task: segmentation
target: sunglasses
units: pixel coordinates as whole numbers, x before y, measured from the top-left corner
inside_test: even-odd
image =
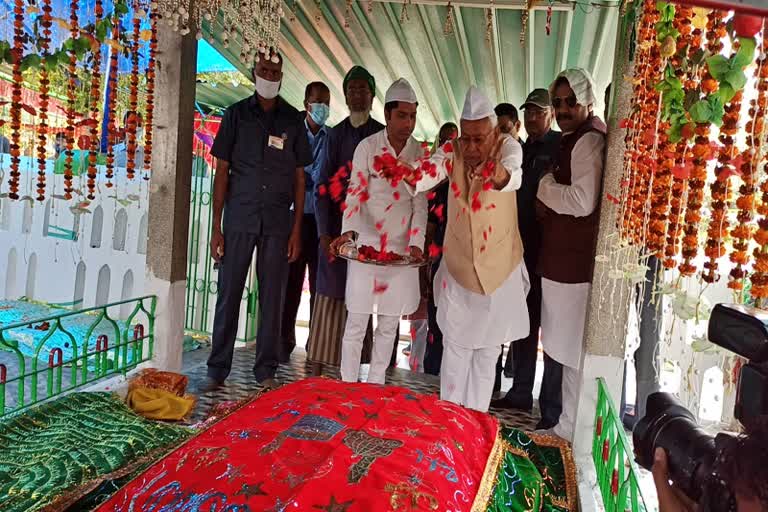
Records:
[[[574,108],[578,103],[577,98],[573,95],[566,97],[552,97],[552,104],[555,109],[559,109],[564,102],[570,108]]]

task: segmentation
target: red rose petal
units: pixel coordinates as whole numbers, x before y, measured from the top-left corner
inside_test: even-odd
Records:
[[[373,293],[376,294],[381,294],[385,292],[388,288],[388,284],[383,282],[380,282],[375,279],[374,280],[374,284]]]

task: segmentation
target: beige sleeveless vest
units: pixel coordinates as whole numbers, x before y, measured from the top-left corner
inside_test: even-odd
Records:
[[[464,166],[459,144],[455,144],[453,166],[450,178],[452,185],[449,191],[443,258],[451,275],[463,288],[479,294],[489,295],[502,285],[522,260],[523,249],[518,227],[516,192],[483,191],[481,180],[469,180]],[[480,209],[473,212],[471,206],[473,194],[479,192]],[[459,193],[457,198],[456,187]]]

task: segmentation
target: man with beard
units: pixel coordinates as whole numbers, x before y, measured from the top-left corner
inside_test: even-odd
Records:
[[[499,132],[495,113],[489,99],[473,85],[467,93],[460,121],[460,138],[437,151],[430,163],[436,167],[423,173],[414,172],[410,180],[418,193],[430,190],[446,178],[450,181],[443,259],[434,281],[438,323],[443,334],[444,347],[440,372],[441,384],[441,398],[483,412],[488,411],[494,380],[494,367],[504,340],[521,339],[529,334],[529,325],[526,301],[528,278],[522,258],[523,250],[517,223],[516,191],[521,185],[522,148],[512,137]]]
[[[423,154],[422,145],[411,136],[416,126],[417,97],[407,80],[400,78],[391,85],[385,95],[386,128],[362,141],[355,151],[347,199],[347,211],[344,216],[341,236],[333,242],[332,249],[336,253],[343,244],[355,240],[358,246],[371,246],[380,251],[406,255],[418,260],[422,258],[427,219],[427,201],[424,194],[410,195],[405,183],[391,183],[377,167],[377,161],[384,153],[413,165]],[[358,382],[363,341],[371,316],[376,315],[376,324],[368,383],[384,384],[401,316],[412,313],[418,308],[420,297],[418,268],[411,267],[378,266],[351,260],[349,264],[345,301],[348,313],[342,345],[341,376],[345,382]]]
[[[278,96],[282,77],[282,57],[275,53],[261,56],[253,70],[256,94],[229,107],[225,112],[210,154],[218,159],[213,189],[213,225],[210,245],[212,257],[220,264],[218,275],[218,293],[214,319],[211,353],[208,360],[208,380],[203,389],[210,389],[221,384],[230,373],[243,291],[255,248],[257,252],[256,270],[259,287],[259,312],[254,377],[261,386],[268,388],[278,386],[274,378],[278,365],[282,310],[289,263],[297,259],[301,246],[301,231],[304,196],[304,167],[313,161],[303,121],[298,111]],[[292,204],[298,215],[291,213]]]
[[[362,66],[353,66],[343,80],[343,88],[350,115],[328,132],[322,166],[315,185],[315,215],[319,240],[319,248],[314,317],[308,340],[308,359],[312,364],[312,374],[321,375],[324,365],[341,365],[341,344],[347,313],[344,300],[347,276],[347,261],[334,256],[330,249],[331,242],[341,234],[343,215],[342,205],[345,200],[353,155],[360,141],[382,130],[384,126],[370,116],[375,90],[375,78]],[[369,360],[372,343],[372,330],[369,325],[363,350],[363,361]]]
[[[552,433],[568,441],[572,441],[579,394],[579,373],[581,368],[587,308],[592,276],[599,219],[598,205],[603,170],[606,126],[593,112],[595,99],[593,79],[587,71],[576,68],[563,71],[552,84],[549,90],[557,122],[563,133],[557,158],[552,170],[540,180],[537,196],[537,208],[542,228],[542,238],[537,270],[542,279],[542,313],[541,318],[542,342],[546,354],[563,365],[562,389],[563,411]]]
[[[540,179],[553,165],[558,155],[561,133],[552,129],[554,113],[547,89],[536,89],[530,93],[521,108],[524,112],[524,124],[528,137],[523,146],[523,173],[522,184],[517,193],[519,226],[524,250],[523,258],[529,274],[531,287],[527,300],[530,324],[530,333],[526,338],[512,342],[510,350],[512,354],[514,379],[512,387],[503,398],[492,402],[491,407],[502,409],[515,409],[531,412],[533,405],[533,391],[538,350],[541,312],[541,278],[535,273],[541,242],[541,226],[536,218],[535,203]],[[541,419],[536,429],[548,429],[557,424],[562,408],[561,399],[562,365],[544,354],[544,374],[539,399]],[[500,359],[497,368],[497,384],[500,390],[502,369]]]

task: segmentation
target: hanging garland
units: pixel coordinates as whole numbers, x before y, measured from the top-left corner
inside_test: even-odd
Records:
[[[46,145],[47,141],[48,123],[48,111],[49,89],[50,82],[48,78],[48,69],[46,65],[46,55],[50,47],[51,38],[52,14],[52,9],[50,0],[43,0],[42,5],[42,14],[40,22],[40,26],[42,29],[42,36],[39,41],[40,49],[42,53],[42,64],[40,70],[40,82],[38,116],[39,120],[37,133],[38,143],[37,151],[38,155],[37,161],[38,165],[37,190],[37,195],[36,199],[41,202],[45,200],[46,173],[47,163],[46,159],[47,153]]]
[[[764,306],[764,302],[768,297],[768,159],[763,166],[763,173],[760,180],[760,187],[761,197],[756,209],[759,217],[753,238],[757,245],[753,252],[755,262],[754,271],[750,278],[751,285],[750,294],[758,303],[758,307]],[[763,56],[761,70],[761,79],[758,83],[758,90],[763,93],[759,96],[762,103],[758,103],[758,111],[762,110],[764,114],[768,108],[768,60],[765,56],[766,49],[768,44],[768,30],[764,23],[763,28]],[[757,142],[768,143],[768,136]]]
[[[11,163],[9,185],[9,198],[13,200],[19,200],[20,158],[21,126],[22,108],[21,99],[23,78],[21,71],[21,65],[24,46],[24,28],[23,24],[24,6],[24,0],[14,0],[14,33],[12,55],[13,60],[12,67],[13,80],[12,85],[12,93],[10,114],[11,120]]]
[[[117,92],[118,54],[117,50],[113,48],[110,53],[110,61],[107,86],[109,91],[108,110],[107,137],[106,176],[107,181],[105,185],[108,188],[112,188],[113,184],[115,158],[114,147],[118,134],[116,120]],[[116,41],[118,39],[120,30],[120,23],[119,16],[115,15],[113,20],[112,35],[112,39]]]
[[[701,215],[700,211],[703,204],[707,175],[707,161],[712,157],[709,139],[711,117],[716,117],[717,113],[711,113],[709,117],[697,114],[694,110],[699,106],[699,110],[704,110],[706,106],[712,104],[707,100],[700,100],[691,107],[691,116],[695,125],[694,131],[693,161],[689,182],[689,188],[683,233],[682,260],[678,267],[682,276],[691,276],[697,271],[693,261],[698,256],[698,235],[701,222]],[[723,20],[723,15],[720,11],[714,10],[708,15],[707,38],[707,46],[710,53],[717,56],[723,47],[722,39],[726,34],[726,29]],[[710,95],[718,90],[718,83],[711,74],[709,65],[707,66],[701,81],[701,89],[703,93]],[[686,126],[691,127],[689,122]]]
[[[75,107],[76,93],[76,74],[77,54],[74,48],[70,50],[68,71],[67,96],[67,108],[66,115],[67,121],[66,132],[66,154],[64,168],[65,199],[71,199],[73,190],[72,181],[73,176],[72,169],[74,151],[75,135],[75,123],[76,111]],[[70,26],[72,39],[77,39],[79,35],[78,0],[71,0],[70,5]]]
[[[150,13],[151,33],[149,48],[149,61],[146,76],[146,114],[144,136],[145,134],[144,159],[144,179],[148,181],[151,168],[152,146],[153,143],[154,101],[155,76],[157,45],[158,45],[157,34],[157,14],[153,9]]]
[[[95,187],[97,175],[97,160],[100,150],[100,140],[98,136],[99,116],[99,111],[101,96],[101,70],[100,72],[102,52],[100,44],[93,53],[93,57],[91,69],[90,104],[89,108],[90,112],[90,116],[89,120],[90,126],[90,134],[87,175],[87,187],[88,193],[87,197],[91,200],[95,199]],[[95,5],[94,10],[96,18],[96,25],[102,23],[104,13],[102,0],[95,0]]]
[[[133,30],[132,49],[131,55],[132,69],[130,77],[129,102],[129,111],[127,115],[127,120],[125,128],[127,140],[126,157],[126,173],[129,180],[134,179],[135,171],[135,159],[137,148],[138,106],[139,61],[139,51],[141,26],[140,9],[138,0],[134,0]]]

